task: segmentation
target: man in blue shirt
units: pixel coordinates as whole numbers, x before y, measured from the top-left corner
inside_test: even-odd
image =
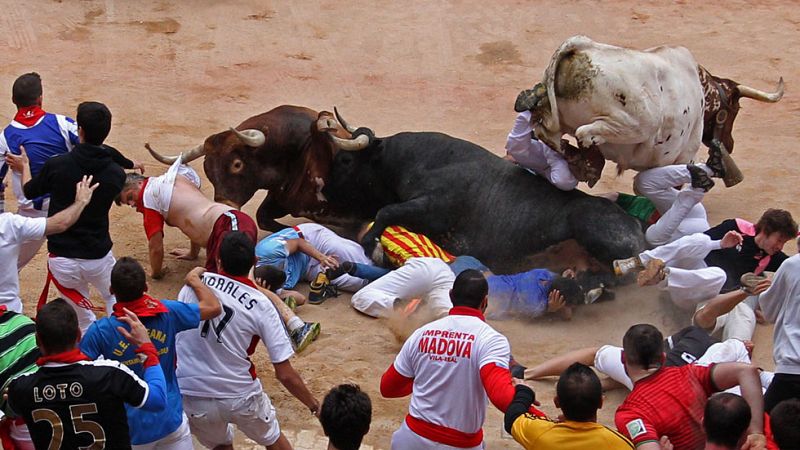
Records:
[[[12,100],[17,108],[14,118],[0,134],[0,199],[5,195],[3,182],[9,167],[5,162],[5,155],[9,153],[20,156],[23,145],[28,155],[31,175],[37,176],[49,158],[70,152],[79,142],[77,125],[73,119],[59,114],[48,113],[42,109],[43,93],[41,77],[35,71],[18,76],[12,87]],[[18,205],[18,215],[35,218],[48,216],[49,195],[29,199],[24,196],[22,179],[20,173],[12,173],[12,186]],[[18,260],[18,269],[24,267],[35,255],[46,239],[42,238],[28,242],[22,246]],[[139,162],[129,160],[114,149],[109,147],[115,162],[126,169],[136,169],[143,172],[145,167]]]
[[[153,413],[127,407],[128,420],[133,447],[138,450],[164,448],[181,450],[192,449],[192,441],[187,421],[183,413],[182,400],[175,373],[176,362],[175,337],[178,332],[197,328],[202,320],[208,320],[220,314],[221,308],[215,294],[200,281],[204,268],[194,268],[186,277],[186,284],[193,289],[199,300],[199,304],[187,304],[170,300],[159,301],[146,294],[147,287],[145,271],[135,259],[123,256],[115,265],[111,273],[111,288],[117,299],[113,316],[99,320],[92,325],[81,342],[81,351],[89,357],[95,359],[101,356],[120,362],[136,373],[141,374],[142,364],[117,328],[123,324],[118,318],[124,315],[123,308],[133,311],[144,324],[157,350],[167,385],[167,406],[163,412]]]

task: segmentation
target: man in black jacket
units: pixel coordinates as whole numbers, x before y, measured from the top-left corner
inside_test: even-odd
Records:
[[[111,113],[104,104],[96,102],[84,102],[79,105],[77,111],[78,134],[80,142],[70,153],[50,158],[36,177],[31,179],[27,166],[23,173],[24,193],[27,198],[35,198],[50,193],[49,217],[72,204],[74,199],[76,183],[85,175],[92,175],[99,186],[77,222],[65,232],[48,236],[48,279],[39,301],[40,305],[46,300],[49,283],[53,282],[62,295],[70,299],[77,313],[81,330],[85,331],[95,318],[93,311],[94,307],[89,300],[89,284],[93,285],[104,298],[108,314],[112,313],[112,306],[115,300],[110,291],[110,272],[115,263],[111,250],[113,244],[110,237],[108,212],[114,199],[120,192],[125,182],[125,172],[114,160],[112,154],[116,151],[102,144],[111,129]]]

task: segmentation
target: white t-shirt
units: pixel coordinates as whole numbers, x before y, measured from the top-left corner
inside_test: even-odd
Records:
[[[0,218],[0,261],[3,267],[0,271],[0,304],[5,305],[8,310],[22,313],[22,304],[19,295],[19,280],[17,268],[17,262],[21,244],[31,240],[39,240],[44,238],[47,218],[28,218],[10,213],[1,213]]]
[[[759,296],[759,303],[767,321],[775,323],[773,339],[773,355],[776,365],[775,373],[800,375],[800,255],[794,255],[786,260],[781,264],[774,277],[770,288]]]
[[[261,383],[255,374],[255,368],[248,357],[254,352],[258,339],[263,340],[273,364],[288,360],[294,353],[289,337],[275,307],[269,299],[255,288],[222,275],[206,272],[203,276],[204,283],[215,292],[223,307],[223,312],[213,319],[201,322],[198,329],[177,334],[176,345],[178,358],[177,375],[181,392],[188,395],[211,398],[243,398],[262,391]],[[191,288],[184,286],[178,296],[178,300],[185,303],[198,303],[196,296]]]
[[[466,433],[474,433],[481,429],[484,422],[488,398],[480,378],[480,369],[491,362],[507,369],[510,356],[510,347],[507,339],[477,317],[462,315],[450,315],[421,327],[413,333],[403,346],[394,363],[395,369],[403,376],[414,379],[412,396],[409,408],[409,415],[430,423],[443,426]]]

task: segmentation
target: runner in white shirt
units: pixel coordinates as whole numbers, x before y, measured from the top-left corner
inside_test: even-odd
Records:
[[[466,270],[457,276],[450,294],[453,305],[450,315],[421,327],[407,340],[393,363],[384,374],[381,381],[381,394],[385,397],[400,397],[411,394],[409,413],[401,427],[394,433],[391,446],[392,450],[419,449],[484,449],[482,427],[484,422],[488,397],[497,408],[504,412],[513,398],[514,391],[508,366],[510,351],[508,340],[485,322],[483,316],[488,300],[488,285],[482,274],[475,270]],[[543,416],[538,410],[532,409],[532,413]]]
[[[99,184],[90,187],[92,178],[90,175],[77,184],[75,201],[71,206],[48,218],[43,217],[31,218],[9,213],[0,213],[0,260],[3,264],[0,274],[0,305],[5,305],[8,310],[19,313],[23,312],[22,302],[19,296],[19,278],[16,264],[10,264],[9,261],[17,261],[22,246],[25,242],[42,239],[46,236],[63,232],[75,223],[83,210],[91,199],[92,194]]]
[[[267,295],[276,295],[268,291],[260,291],[247,276],[254,262],[254,243],[245,233],[233,231],[223,238],[217,263],[221,274],[206,272],[202,280],[217,296],[223,308],[222,314],[201,324],[198,330],[178,334],[176,342],[178,361],[177,376],[192,433],[208,448],[232,449],[234,423],[249,438],[271,450],[292,448],[280,429],[275,410],[255,373],[255,367],[249,359],[255,349],[254,343],[263,340],[275,369],[276,378],[316,416],[319,411],[319,404],[288,360],[294,354],[289,337],[275,308]],[[192,289],[184,287],[179,294],[178,300],[188,303],[197,301]]]

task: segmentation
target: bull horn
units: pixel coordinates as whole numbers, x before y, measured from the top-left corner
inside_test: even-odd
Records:
[[[236,130],[235,128],[231,127],[230,130],[246,145],[250,147],[260,147],[265,143],[266,137],[262,131],[253,129],[248,129],[241,131]]]
[[[333,142],[340,150],[349,151],[359,151],[367,147],[370,140],[369,136],[363,134],[354,139],[343,139],[336,136],[330,133],[328,133]]]
[[[349,125],[340,115],[336,106],[334,106],[334,112],[337,120],[348,132],[353,133],[356,131],[356,128]]]
[[[769,93],[762,91],[743,85],[737,85],[737,89],[742,97],[750,98],[758,101],[774,103],[778,101],[783,97],[784,91],[784,79],[781,77],[778,83],[777,89],[775,92]]]
[[[546,98],[547,94],[546,89],[542,83],[538,83],[533,89],[525,90],[521,91],[516,100],[514,108],[516,112],[520,112],[529,111],[537,107],[543,98]]]
[[[188,163],[200,157],[205,155],[204,146],[200,145],[188,151],[183,153],[182,163]],[[152,149],[149,143],[145,143],[145,147],[156,160],[164,164],[169,165],[173,164],[178,158],[177,156],[164,156]]]

